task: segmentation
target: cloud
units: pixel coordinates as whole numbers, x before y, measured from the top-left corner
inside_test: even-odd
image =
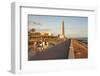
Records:
[[[41,25],[43,24],[38,21],[29,21],[29,25],[33,26],[37,25]]]
[[[33,21],[32,24],[35,25],[41,25],[41,23],[39,22]]]
[[[50,31],[52,29],[43,29],[38,28],[38,29],[35,30],[39,31]]]

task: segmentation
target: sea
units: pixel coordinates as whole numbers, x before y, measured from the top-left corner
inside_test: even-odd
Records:
[[[74,38],[86,44],[88,44],[88,38],[87,37],[84,37],[80,38]]]

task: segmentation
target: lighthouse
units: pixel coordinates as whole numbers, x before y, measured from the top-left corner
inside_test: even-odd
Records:
[[[60,38],[63,38],[61,39],[65,38],[64,26],[64,21],[62,21],[61,27],[61,31]]]

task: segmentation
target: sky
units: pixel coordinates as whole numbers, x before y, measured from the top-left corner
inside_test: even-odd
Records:
[[[43,31],[45,32],[46,31],[53,33],[55,35],[61,34],[61,26],[63,20],[64,22],[64,28],[66,37],[79,37],[77,38],[84,37],[88,37],[88,17],[84,17],[74,16],[52,16],[48,15],[50,16],[44,15],[28,15],[28,26],[29,30],[33,28],[37,29],[35,30],[40,32]]]

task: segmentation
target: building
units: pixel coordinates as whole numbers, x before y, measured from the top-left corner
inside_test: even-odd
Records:
[[[65,38],[65,34],[64,27],[64,21],[62,21],[61,29],[61,33],[59,37],[62,39]]]

